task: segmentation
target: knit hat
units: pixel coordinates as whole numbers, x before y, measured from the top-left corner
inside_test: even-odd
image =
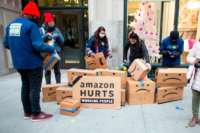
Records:
[[[44,20],[47,25],[48,23],[53,21],[54,23],[54,17],[52,13],[48,12],[44,13]]]
[[[22,12],[24,15],[30,15],[38,17],[40,17],[40,12],[36,3],[32,1],[30,1],[24,8]]]
[[[170,34],[170,38],[173,40],[177,40],[179,37],[179,32],[177,31],[171,31]]]

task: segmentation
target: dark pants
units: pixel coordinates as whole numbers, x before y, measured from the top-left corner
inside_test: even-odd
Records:
[[[18,71],[20,74],[22,82],[21,97],[22,102],[24,111],[24,113],[29,113],[33,115],[36,115],[40,113],[41,112],[40,103],[40,94],[41,86],[42,82],[43,72],[42,68],[38,68],[34,69],[19,69]]]
[[[192,109],[193,115],[194,117],[198,117],[199,112],[200,100],[200,92],[195,90],[192,90],[192,95],[193,93],[192,98]]]
[[[54,65],[53,69],[54,68],[55,77],[56,81],[56,83],[61,83],[61,77],[60,66],[60,62],[58,62]],[[51,71],[47,70],[46,72],[45,70],[45,74],[46,84],[51,84]]]

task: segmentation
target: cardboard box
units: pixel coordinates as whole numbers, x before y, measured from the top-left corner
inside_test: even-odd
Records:
[[[89,69],[93,70],[97,68],[96,60],[94,56],[85,56],[84,59],[85,57],[85,62],[88,68]]]
[[[60,59],[59,55],[57,53],[50,55],[49,53],[45,58],[43,62],[45,70],[46,69],[47,70],[51,70],[54,66]]]
[[[158,103],[170,102],[171,101],[181,100],[183,96],[183,93],[184,87],[177,87],[171,86],[173,87],[161,87],[157,89],[156,100]]]
[[[187,79],[186,77],[187,73],[187,69],[183,68],[159,68],[156,73],[155,80],[156,80],[156,84],[158,88],[161,87],[171,86],[173,85],[178,86],[176,85],[183,86],[187,84]]]
[[[105,58],[103,53],[98,53],[96,54],[94,55],[96,56],[85,56],[85,60],[86,64],[88,67],[88,69],[92,69],[93,70],[99,68],[107,68],[107,62]]]
[[[153,104],[155,100],[155,82],[152,82],[154,81],[147,79],[149,80],[141,81],[135,81],[131,79],[128,79],[128,91],[127,98],[128,104]]]
[[[68,81],[70,86],[74,84],[74,83],[77,79],[78,78],[82,76],[96,76],[96,72],[92,70],[80,69],[70,69],[66,71],[68,72],[67,73]]]
[[[139,80],[143,80],[147,75],[149,71],[148,67],[145,65],[144,61],[140,59],[136,59],[136,61],[135,59],[129,68],[128,71],[131,75],[132,78],[137,81]]]
[[[63,86],[68,86],[65,84],[54,84],[50,85],[46,85],[42,86],[43,101],[44,102],[56,101],[56,89]]]
[[[60,104],[60,114],[70,116],[74,116],[80,113],[80,102],[77,100],[66,98],[68,99],[63,100]]]
[[[126,90],[125,89],[121,89],[121,106],[125,106],[126,102]]]
[[[117,109],[121,108],[121,81],[120,77],[104,76],[83,76],[73,87],[73,99],[76,99],[80,101],[81,105],[81,107],[88,108],[94,108],[113,109]]]
[[[60,87],[56,89],[56,99],[58,103],[59,103],[68,97],[72,97],[72,88],[70,87]]]
[[[116,76],[121,78],[121,81],[122,89],[126,89],[127,85],[127,72],[123,71],[116,70],[102,69],[97,69],[95,70],[98,76]]]
[[[97,53],[96,55],[95,53],[96,63],[98,68],[107,68],[108,66],[107,67],[107,62],[103,53]]]

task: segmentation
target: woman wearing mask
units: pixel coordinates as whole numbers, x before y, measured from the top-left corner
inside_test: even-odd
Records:
[[[139,39],[139,37],[136,33],[132,32],[129,33],[128,42],[126,46],[125,45],[124,54],[124,62],[127,62],[127,54],[130,47],[129,63],[129,67],[134,60],[140,58],[138,59],[142,59],[146,61],[147,62],[147,66],[150,68],[151,68],[149,62],[149,56],[148,51],[145,45],[143,40]]]
[[[87,55],[92,56],[93,56],[97,53],[102,52],[104,54],[105,58],[112,57],[111,52],[110,53],[109,48],[108,39],[106,35],[106,31],[104,27],[102,26],[100,26],[96,31],[92,37],[91,35],[91,37],[88,41],[86,45],[86,49]]]

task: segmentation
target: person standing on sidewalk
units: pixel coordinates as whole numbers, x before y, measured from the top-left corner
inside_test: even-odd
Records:
[[[97,53],[102,52],[107,60],[108,56],[110,58],[112,57],[111,53],[109,49],[108,39],[106,35],[106,29],[102,26],[100,26],[96,31],[93,36],[91,36],[86,45],[86,54],[90,56],[94,56]]]
[[[193,127],[198,123],[200,122],[198,117],[199,113],[200,97],[200,51],[199,53],[200,49],[200,42],[196,42],[198,43],[195,43],[192,49],[191,49],[187,58],[188,64],[189,62],[192,66],[193,64],[191,71],[192,69],[191,75],[189,81],[190,79],[190,83],[189,88],[193,89],[192,90],[192,112],[193,116],[191,120],[188,125],[188,126]]]
[[[176,67],[180,65],[180,57],[183,52],[184,44],[184,43],[183,39],[179,37],[179,32],[177,31],[171,31],[170,34],[170,36],[166,38],[161,42],[160,49],[160,53],[163,57],[162,58],[162,65],[165,67]]]
[[[40,16],[40,12],[37,5],[33,2],[29,2],[25,7],[22,12],[22,16],[11,21],[6,28],[5,38],[3,43],[5,48],[10,49],[13,63],[14,67],[18,72],[20,74],[22,83],[21,94],[21,99],[24,111],[24,119],[32,119],[32,121],[38,121],[51,118],[53,115],[45,113],[41,111],[40,102],[40,95],[43,73],[43,59],[40,54],[42,52],[47,52],[54,53],[54,47],[48,45],[43,43],[39,29],[38,20]]]
[[[149,61],[150,63],[148,51],[143,40],[141,40],[137,34],[132,31],[129,33],[128,42],[124,49],[124,62],[127,62],[127,58],[128,50],[130,49],[129,63],[129,67],[130,66],[132,62],[136,59],[142,59],[146,61],[146,66],[147,64],[148,68],[151,68],[151,64],[150,66]]]
[[[61,54],[61,47],[64,43],[64,38],[58,27],[55,26],[55,22],[53,14],[49,12],[45,12],[47,13],[44,13],[44,18],[45,22],[44,23],[40,29],[41,33],[42,33],[42,37],[45,38],[49,36],[51,36],[54,40],[54,45],[56,49],[56,51],[60,56]],[[60,61],[59,61],[53,66],[55,75],[56,83],[61,83],[61,78],[60,65]],[[51,84],[51,70],[45,70],[45,74],[46,84]]]

